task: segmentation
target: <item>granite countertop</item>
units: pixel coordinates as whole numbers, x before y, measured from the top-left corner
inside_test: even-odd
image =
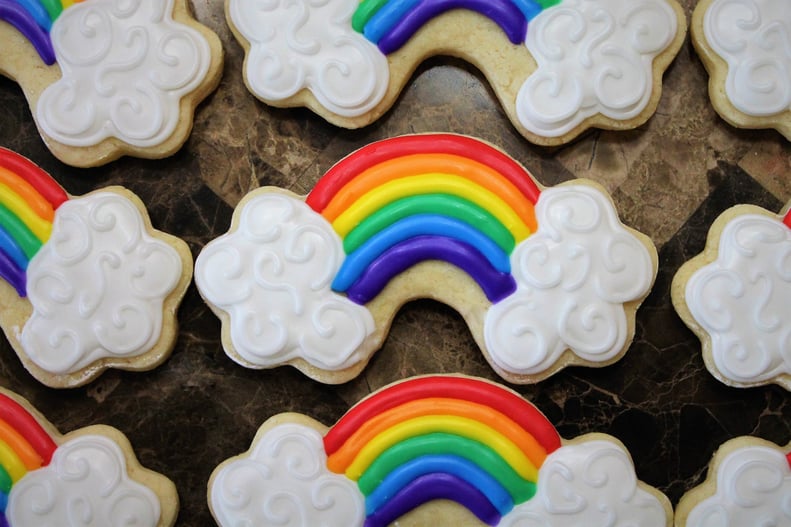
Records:
[[[530,145],[514,130],[480,72],[460,60],[436,57],[419,67],[393,108],[379,122],[360,130],[339,130],[305,109],[283,110],[264,106],[246,90],[242,78],[243,52],[225,24],[222,1],[192,0],[196,17],[220,35],[226,50],[224,76],[218,89],[197,110],[194,131],[184,148],[168,159],[153,161],[125,158],[96,169],[75,169],[62,164],[48,152],[38,134],[21,91],[13,81],[0,77],[0,145],[17,151],[44,167],[73,195],[113,184],[125,185],[146,202],[154,226],[185,239],[195,257],[203,246],[228,229],[233,208],[245,193],[262,185],[276,185],[304,194],[337,159],[371,141],[405,133],[443,131],[474,135],[493,143],[521,161],[545,187],[579,176],[595,180],[610,190],[623,222],[651,236],[659,251],[659,274],[652,292],[638,312],[636,339],[623,360],[603,369],[569,368],[534,386],[512,386],[547,415],[566,439],[591,431],[617,436],[631,451],[639,478],[666,493],[675,505],[683,492],[701,481],[714,449],[729,438],[750,433],[783,445],[791,440],[791,396],[778,386],[732,389],[715,380],[703,366],[699,342],[673,311],[668,288],[679,265],[702,250],[709,225],[721,211],[736,203],[753,203],[777,212],[791,197],[791,147],[773,130],[750,131],[734,129],[717,116],[707,99],[707,74],[688,39],[664,77],[664,91],[656,114],[641,128],[627,132],[591,131],[569,145],[550,149]],[[206,501],[206,482],[216,464],[247,449],[260,423],[277,413],[295,410],[330,425],[362,396],[388,383],[416,374],[456,372],[499,380],[474,343],[461,317],[448,307],[428,300],[409,303],[398,313],[386,343],[356,380],[340,386],[323,386],[287,366],[267,371],[248,370],[231,361],[221,349],[219,323],[191,285],[179,312],[180,336],[170,360],[146,374],[110,371],[83,388],[59,391],[43,387],[26,372],[5,340],[0,345],[0,384],[25,396],[63,432],[97,423],[113,425],[128,435],[142,464],[167,475],[176,483],[182,500],[178,525],[212,525]],[[682,0],[688,19],[695,0]]]

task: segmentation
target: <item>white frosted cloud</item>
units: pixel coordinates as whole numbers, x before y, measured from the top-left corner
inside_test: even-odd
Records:
[[[633,464],[627,452],[613,442],[604,440],[590,440],[560,448],[548,456],[539,470],[536,494],[532,499],[517,506],[501,520],[501,527],[573,527],[584,526],[635,527],[666,527],[668,519],[666,509],[656,496],[639,487]]]
[[[686,302],[694,318],[710,336],[712,357],[721,375],[738,382],[765,382],[778,375],[791,373],[791,315],[788,308],[788,300],[791,296],[791,230],[775,218],[762,215],[751,214],[739,216],[728,223],[722,231],[717,260],[699,269],[690,277],[686,287]]]
[[[356,484],[345,476],[330,472],[326,467],[326,457],[321,436],[315,429],[292,423],[279,425],[269,430],[257,440],[250,454],[225,464],[215,471],[209,490],[211,509],[220,527],[234,527],[244,525],[307,525],[319,527],[347,527],[362,526],[365,518],[364,497],[357,488]]]
[[[231,340],[238,355],[255,367],[271,367],[299,357],[322,369],[343,369],[361,360],[362,355],[356,350],[374,328],[373,318],[367,309],[332,291],[331,284],[344,258],[342,243],[328,222],[300,199],[275,192],[265,192],[256,195],[245,204],[239,218],[238,229],[222,236],[207,244],[196,260],[195,278],[198,289],[207,301],[228,313]]]
[[[27,271],[27,289],[33,312],[22,331],[21,342],[28,357],[44,370],[58,375],[77,371],[102,358],[134,357],[148,352],[159,339],[163,322],[163,303],[177,285],[182,273],[182,263],[177,252],[169,245],[149,235],[138,208],[123,196],[110,192],[99,192],[65,202],[56,213],[51,236],[31,261]]]
[[[92,146],[111,136],[138,147],[150,147],[161,143],[172,134],[181,118],[179,107],[181,98],[197,88],[206,76],[211,59],[209,43],[197,31],[172,19],[173,0],[94,0],[76,4],[63,12],[53,25],[51,37],[62,77],[43,92],[37,104],[37,120],[47,135],[65,144],[73,146]]]
[[[545,10],[529,22],[526,44],[539,67],[525,82],[517,95],[516,110],[519,121],[530,131],[543,136],[556,137],[565,134],[587,118],[599,114],[617,120],[631,119],[641,113],[649,101],[653,88],[653,59],[673,41],[677,30],[677,18],[672,8],[663,0],[644,0],[629,2],[625,6],[623,0],[566,0],[557,6]]]
[[[628,332],[627,316],[622,304],[645,297],[653,282],[655,271],[650,253],[639,239],[623,227],[610,200],[598,190],[586,185],[571,185],[545,189],[536,204],[537,232],[519,244],[511,255],[512,273],[517,283],[517,290],[510,296],[491,307],[486,314],[484,333],[487,349],[494,362],[509,372],[520,374],[534,374],[546,370],[568,348],[582,359],[594,362],[606,361],[618,355],[624,348]]]
[[[245,69],[246,80],[251,91],[263,99],[277,101],[290,97],[307,88],[325,108],[341,116],[352,117],[364,114],[376,106],[384,96],[389,82],[389,67],[386,57],[372,43],[351,27],[351,17],[359,4],[358,0],[274,2],[270,0],[231,0],[229,6],[230,19],[235,27],[250,44]]]
[[[723,527],[756,525],[787,526],[791,525],[791,468],[785,456],[776,449],[759,446],[743,447],[730,453],[720,463],[716,478],[716,493],[696,505],[689,513],[686,526],[691,527]]]
[[[12,487],[6,512],[9,523],[15,527],[55,527],[65,525],[79,525],[87,527],[104,527],[120,525],[134,525],[138,527],[154,527],[159,523],[160,505],[157,496],[148,488],[128,478],[124,455],[117,444],[104,436],[82,436],[71,440],[57,448],[50,464],[43,468],[30,472]]]
[[[791,109],[791,54],[788,49],[791,44],[791,14],[786,0],[714,0],[704,16],[704,34],[711,48],[729,64],[725,88],[728,98],[736,108],[747,114],[761,116],[771,115]]]

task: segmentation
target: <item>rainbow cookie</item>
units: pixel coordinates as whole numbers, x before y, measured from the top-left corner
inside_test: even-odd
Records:
[[[676,507],[675,527],[737,526],[786,526],[791,525],[791,509],[788,504],[791,494],[791,443],[782,448],[770,442],[755,437],[743,436],[729,440],[718,449],[710,463],[706,481],[684,494]]]
[[[305,198],[280,188],[264,187],[248,194],[237,206],[229,232],[208,244],[197,257],[195,279],[199,292],[222,321],[222,344],[231,358],[249,368],[269,368],[289,363],[313,378],[329,383],[344,382],[356,376],[383,342],[398,307],[415,298],[432,298],[452,306],[464,317],[491,366],[504,378],[517,383],[536,382],[569,365],[605,366],[621,358],[634,334],[634,312],[653,284],[657,265],[656,249],[647,237],[621,224],[609,197],[594,183],[580,180],[542,191],[522,166],[496,148],[470,137],[446,134],[405,135],[375,143],[356,151],[333,166]]]
[[[87,527],[103,527],[113,525],[134,525],[138,527],[169,527],[175,524],[178,508],[178,496],[174,485],[167,477],[140,466],[127,438],[117,429],[101,425],[91,426],[62,435],[24,400],[0,388],[0,525],[10,527],[37,527],[55,525],[83,525]]]
[[[788,300],[791,290],[791,222],[790,203],[786,205],[784,214],[778,215],[756,206],[738,205],[727,210],[717,218],[709,231],[704,251],[683,265],[675,275],[672,286],[672,300],[676,311],[701,340],[705,365],[716,378],[729,386],[746,387],[775,383],[791,391],[791,339],[791,317]]]
[[[431,55],[453,55],[472,63],[485,75],[513,125],[532,143],[547,145],[565,144],[590,127],[620,130],[638,127],[654,113],[660,98],[663,73],[680,49],[686,32],[686,20],[681,6],[674,0],[647,0],[626,5],[620,0],[329,0],[321,2],[266,2],[242,0],[226,0],[226,15],[232,30],[246,52],[244,75],[247,88],[264,103],[280,107],[306,106],[333,124],[354,129],[373,123],[392,106],[417,66]]]
[[[691,26],[692,41],[709,75],[709,93],[712,104],[719,115],[731,125],[742,128],[774,128],[791,141],[791,20],[787,2],[783,0],[701,0],[694,11]]]
[[[46,173],[27,159],[0,147],[0,315],[0,325],[28,371],[41,382],[52,387],[71,387],[85,384],[110,367],[137,371],[151,369],[162,363],[172,351],[177,334],[175,313],[192,277],[192,256],[186,244],[179,239],[152,228],[145,207],[135,195],[122,187],[110,187],[79,197],[71,197]]]
[[[516,393],[486,380],[459,376],[415,377],[387,386],[354,406],[331,429],[300,414],[279,414],[261,425],[249,450],[222,463],[213,471],[208,488],[208,502],[219,527],[239,525],[273,526],[277,525],[366,527],[436,525],[485,525],[511,527],[526,525],[646,525],[671,527],[673,514],[667,497],[638,480],[629,453],[614,437],[592,433],[566,442],[542,413]]]
[[[0,0],[0,73],[18,81],[27,98],[41,135],[50,150],[63,162],[82,167],[104,164],[124,155],[159,159],[173,154],[184,144],[192,128],[194,108],[218,85],[222,70],[222,48],[218,36],[190,16],[187,0],[138,0],[131,2],[116,0]]]

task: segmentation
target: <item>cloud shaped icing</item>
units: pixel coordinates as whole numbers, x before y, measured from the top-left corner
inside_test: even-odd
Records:
[[[111,1],[78,3],[63,12],[53,25],[51,37],[62,77],[43,92],[37,104],[37,121],[47,135],[62,143],[72,146],[91,146],[113,136],[136,147],[149,147],[162,143],[172,134],[181,118],[180,99],[198,87],[207,74],[211,58],[209,44],[198,31],[172,20],[173,0]]]
[[[791,230],[775,218],[763,215],[750,214],[736,217],[723,228],[719,243],[718,257],[715,261],[697,270],[687,282],[685,296],[688,307],[694,318],[711,337],[711,350],[714,363],[722,375],[738,382],[765,382],[778,375],[791,373],[791,317],[788,312],[787,300],[791,295]]]
[[[231,21],[250,45],[246,61],[246,81],[252,92],[263,99],[279,101],[290,97],[307,88],[325,108],[341,116],[352,117],[364,114],[376,106],[384,96],[389,82],[389,67],[386,57],[372,44],[352,28],[351,17],[359,4],[358,0],[281,2],[266,0],[231,0],[228,8]]]
[[[357,488],[356,484],[345,476],[332,473],[326,467],[326,457],[321,435],[314,429],[299,424],[289,423],[276,426],[257,439],[249,456],[241,457],[219,467],[215,473],[209,490],[211,507],[216,520],[221,527],[244,525],[300,525],[350,527],[364,524],[365,514],[364,498]]]
[[[791,525],[791,468],[784,455],[775,449],[759,446],[748,446],[731,452],[720,462],[716,477],[716,493],[699,503],[689,512],[686,525],[690,527],[710,527],[746,525]]]
[[[28,473],[13,486],[8,498],[6,513],[10,525],[17,527],[42,527],[60,525],[83,525],[87,527],[103,527],[121,525],[135,525],[141,527],[154,527],[158,524],[160,515],[160,504],[156,495],[148,488],[128,478],[124,456],[118,445],[104,436],[90,435],[75,438],[58,447],[49,465]]]
[[[529,22],[526,44],[539,67],[525,82],[517,95],[516,110],[518,119],[525,128],[538,135],[553,137],[564,135],[589,117],[598,114],[617,120],[631,119],[641,113],[650,99],[653,88],[653,60],[674,40],[678,23],[673,9],[664,0],[644,0],[624,6],[623,0],[565,0],[562,4],[545,10]]]
[[[586,185],[569,185],[544,189],[536,206],[538,231],[521,243],[511,255],[512,272],[517,284],[517,291],[488,310],[484,327],[485,342],[492,360],[502,368],[517,374],[534,374],[544,371],[556,361],[564,350],[569,349],[586,361],[601,362],[614,358],[623,350],[628,335],[628,323],[623,304],[644,297],[649,291],[656,274],[649,250],[621,224],[610,200],[598,190]]]
[[[206,300],[228,313],[230,338],[235,350],[241,358],[256,367],[270,367],[299,357],[322,369],[335,370],[349,367],[363,358],[357,349],[374,328],[373,318],[367,309],[332,291],[331,284],[341,265],[344,255],[341,241],[328,222],[300,199],[276,192],[257,193],[242,207],[237,229],[214,240],[205,247],[196,260],[195,273],[196,284]]]
[[[166,243],[150,236],[140,212],[127,198],[113,192],[100,192],[67,201],[56,212],[51,236],[31,261],[27,270],[28,296],[34,310],[22,331],[21,342],[29,358],[41,368],[54,374],[65,374],[77,371],[100,359],[138,356],[150,350],[159,339],[163,322],[163,302],[179,282],[182,271],[182,263],[177,252]]]
[[[571,527],[583,525],[606,525],[614,527],[640,526],[645,527],[665,527],[668,521],[666,510],[657,497],[640,487],[629,455],[623,448],[608,440],[590,440],[572,445],[564,446],[549,455],[540,468],[536,494],[532,499],[517,506],[501,522],[501,527]]]
[[[704,33],[709,44],[716,53],[728,63],[728,70],[725,89],[729,99],[736,108],[749,115],[764,116],[771,115],[791,109],[791,54],[788,49],[791,32],[791,19],[787,3],[782,0],[714,0],[704,16]]]

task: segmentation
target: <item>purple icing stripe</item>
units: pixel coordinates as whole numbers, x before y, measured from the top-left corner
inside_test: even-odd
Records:
[[[510,274],[500,272],[493,268],[490,262],[474,247],[461,241],[440,236],[416,236],[395,245],[383,253],[372,262],[359,278],[346,292],[349,298],[359,304],[365,304],[377,296],[392,278],[416,264],[426,260],[438,260],[445,261],[462,269],[479,284],[490,301],[496,303],[516,291],[516,282]]]
[[[6,253],[0,251],[0,277],[10,284],[17,292],[20,297],[26,297],[26,275],[25,271],[20,269],[9,257]]]
[[[374,513],[366,518],[364,527],[385,527],[406,513],[429,501],[440,499],[452,500],[462,505],[484,523],[491,526],[495,526],[501,521],[501,516],[484,495],[471,485],[458,477],[444,473],[432,473],[418,478],[405,487]]]
[[[0,20],[7,22],[14,27],[28,39],[32,44],[41,57],[42,61],[48,65],[54,64],[56,60],[55,54],[48,33],[39,26],[35,20],[22,6],[11,0],[0,0]]]
[[[527,20],[519,8],[515,6],[511,0],[422,0],[391,28],[377,43],[380,50],[385,54],[392,53],[401,47],[425,24],[433,18],[447,11],[454,9],[466,9],[475,11],[489,18],[499,25],[513,44],[520,44],[524,42],[527,31]]]

